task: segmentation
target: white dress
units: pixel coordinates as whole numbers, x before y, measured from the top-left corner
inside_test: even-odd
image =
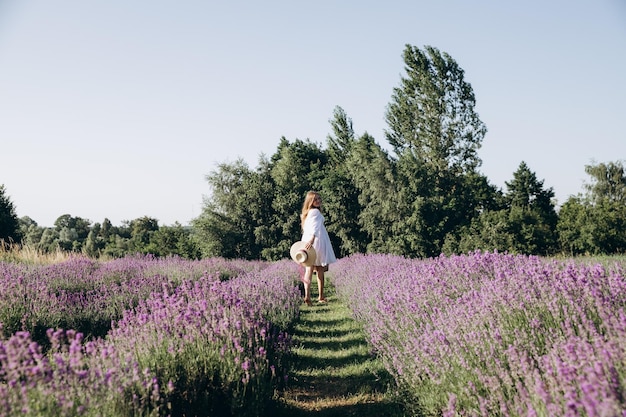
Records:
[[[316,259],[313,265],[320,266],[324,266],[337,261],[326,229],[324,225],[324,218],[319,209],[313,208],[308,213],[303,225],[302,241],[309,242],[314,234],[315,235],[315,239],[312,245],[316,252]]]

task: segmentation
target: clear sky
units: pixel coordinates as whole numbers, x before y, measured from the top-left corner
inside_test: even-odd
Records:
[[[530,0],[525,2],[448,0],[436,1],[405,0],[230,1],[114,0],[0,0],[0,179],[19,217],[29,216],[41,226],[51,226],[63,213],[101,223],[107,217],[115,225],[144,216],[157,219],[160,225],[186,224],[201,213],[203,199],[210,191],[205,177],[221,163],[243,158],[252,169],[257,167],[260,154],[273,155],[282,136],[325,144],[335,106],[341,106],[352,120],[356,135],[368,132],[386,149],[384,112],[403,73],[402,51],[407,43],[421,48],[427,44],[451,55],[465,72],[465,79],[473,86],[479,115],[489,129],[479,153],[484,174],[503,191],[522,161],[555,192],[559,204],[583,190],[585,164],[626,160],[626,2],[622,0]]]

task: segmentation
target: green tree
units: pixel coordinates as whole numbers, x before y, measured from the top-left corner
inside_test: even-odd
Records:
[[[99,234],[105,242],[107,242],[112,234],[113,226],[109,219],[105,218],[102,223],[99,233]]]
[[[397,209],[397,196],[395,166],[389,155],[369,134],[366,133],[355,141],[346,160],[346,167],[351,181],[358,191],[358,204],[360,209],[357,216],[360,233],[364,235],[363,242],[366,252],[377,253],[402,253],[396,239],[395,226],[400,220],[400,215]]]
[[[135,253],[151,253],[149,246],[153,236],[159,229],[158,220],[144,215],[143,217],[130,221],[131,237],[129,243],[129,250]]]
[[[19,219],[20,231],[21,235],[23,236],[22,240],[22,244],[31,248],[38,250],[40,241],[44,231],[43,227],[38,226],[37,222],[28,216],[24,216]]]
[[[269,259],[277,259],[288,256],[290,245],[301,238],[300,214],[303,201],[307,191],[316,190],[320,192],[324,201],[329,200],[328,190],[323,189],[323,179],[327,175],[328,159],[327,155],[319,145],[308,140],[304,141],[297,139],[291,144],[283,138],[276,152],[270,159],[269,174],[274,185],[274,190],[271,205],[273,212],[271,227],[277,240],[271,249],[267,249],[264,253],[271,252]]]
[[[228,164],[221,164],[206,177],[212,193],[205,200],[203,210],[200,216],[192,221],[193,235],[204,256],[221,256],[229,258],[262,259],[274,260],[283,258],[288,255],[291,244],[301,236],[299,215],[305,192],[311,189],[318,189],[322,186],[328,159],[326,154],[319,145],[309,141],[295,140],[292,144],[283,137],[280,141],[277,151],[269,159],[261,158],[259,168],[254,172],[241,160]]]
[[[17,216],[14,204],[6,193],[5,185],[1,184],[0,187],[0,243],[12,243],[10,242],[20,243],[22,239],[20,228],[19,220]]]
[[[530,170],[526,163],[522,161],[510,182],[506,182],[507,188],[505,199],[509,206],[509,230],[515,237],[514,247],[510,248],[515,252],[529,254],[539,254],[543,255],[555,252],[557,248],[557,237],[556,230],[558,218],[553,201],[554,193],[552,188],[544,189],[544,182],[538,180],[535,173]]]
[[[222,256],[229,258],[253,258],[254,227],[247,212],[246,192],[245,185],[248,179],[253,173],[241,158],[233,163],[222,163],[206,177],[211,190],[211,195],[205,199],[203,211],[200,216],[193,221],[196,241],[205,257]]]
[[[463,190],[468,194],[460,196],[459,201],[466,202],[466,208],[457,203],[459,228],[447,234],[444,240],[443,253],[452,254],[469,253],[477,250],[488,251],[512,251],[514,238],[509,229],[509,210],[502,191],[488,182],[487,178],[481,174],[465,175],[466,184],[459,190]]]
[[[330,122],[334,133],[327,136],[327,152],[329,162],[325,169],[325,173],[321,189],[325,191],[324,210],[326,214],[326,226],[328,230],[337,256],[342,257],[352,253],[365,253],[367,242],[367,234],[363,232],[359,224],[359,215],[362,209],[359,200],[359,191],[352,178],[346,162],[350,157],[356,140],[354,134],[352,121],[341,107],[337,106]]]
[[[131,249],[130,238],[124,237],[118,234],[113,234],[110,239],[105,246],[104,250],[102,255],[106,257],[115,258],[121,258],[129,254],[133,253]]]
[[[510,252],[514,246],[515,236],[510,232],[509,215],[509,210],[501,209],[503,210],[489,210],[485,211],[471,221],[470,225],[464,226],[458,235],[449,235],[444,245],[444,253],[448,254],[459,253],[469,253],[477,250],[486,251],[491,251]]]
[[[571,256],[587,254],[595,254],[599,253],[599,249],[594,242],[594,235],[593,212],[592,207],[582,195],[570,196],[566,202],[561,206],[558,215],[557,229],[559,244],[561,251]]]
[[[355,136],[353,128],[353,123],[343,108],[336,106],[333,113],[333,117],[330,122],[333,132],[333,134],[327,136],[327,151],[330,162],[335,166],[341,166],[345,161],[355,140]]]
[[[593,217],[592,221],[594,226],[593,236],[595,245],[599,253],[610,255],[613,254],[622,254],[626,253],[626,206],[621,202],[611,200],[607,198],[600,201],[593,205]]]
[[[276,152],[271,159],[271,176],[278,190],[277,197],[283,197],[274,201],[274,207],[277,211],[279,216],[287,215],[291,218],[296,217],[295,223],[296,227],[290,226],[284,229],[287,235],[300,230],[299,214],[304,197],[308,190],[320,190],[328,160],[327,155],[318,144],[297,139],[292,144],[283,139]]]
[[[78,252],[82,250],[83,245],[89,234],[91,221],[78,217],[71,216],[70,214],[65,214],[58,217],[54,223],[54,227],[59,236],[58,247],[65,251],[73,251]]]
[[[53,228],[45,228],[42,234],[41,239],[38,246],[38,249],[45,253],[52,253],[62,249],[59,242],[59,232]]]
[[[178,223],[171,226],[162,226],[151,236],[151,240],[149,246],[149,252],[159,257],[168,256],[179,256],[188,259],[199,259],[201,255],[199,249],[190,238],[190,229],[184,227]]]
[[[107,242],[107,240],[104,235],[102,225],[99,223],[95,223],[92,227],[84,243],[83,248],[83,252],[88,256],[94,258],[99,258],[103,252]]]
[[[626,178],[623,161],[602,163],[585,166],[586,173],[591,176],[591,183],[586,185],[588,202],[591,201],[595,228],[594,241],[600,253],[611,254],[626,252]]]
[[[623,162],[619,161],[611,162],[585,166],[585,172],[591,176],[591,182],[585,185],[589,198],[595,203],[601,201],[605,201],[626,204],[626,177]]]
[[[441,253],[444,241],[470,223],[475,214],[485,203],[477,200],[479,194],[473,193],[471,189],[476,182],[477,170],[481,163],[477,154],[487,129],[475,110],[475,98],[471,86],[464,78],[464,72],[449,55],[429,46],[423,50],[407,45],[403,54],[406,76],[401,78],[401,85],[393,90],[392,101],[387,107],[386,118],[389,129],[384,134],[398,156],[396,174],[396,210],[400,215],[400,220],[393,223],[395,246],[404,254],[412,256],[433,256]]]
[[[586,194],[570,197],[560,210],[558,224],[559,240],[563,251],[572,255],[585,254],[614,254],[626,252],[626,197],[626,178],[623,163],[619,161],[585,166],[585,171],[591,178],[590,182],[585,185]]]
[[[486,127],[475,111],[475,98],[471,85],[464,80],[464,72],[451,56],[427,45],[423,50],[406,44],[403,56],[405,65],[406,77],[401,78],[401,86],[394,88],[392,100],[386,111],[386,120],[390,130],[385,132],[387,141],[392,145],[397,155],[401,156],[410,153],[415,161],[427,166],[432,175],[448,171],[459,173],[472,171],[481,164],[477,152],[486,133]]]
[[[275,197],[277,193],[275,183],[271,175],[271,165],[269,160],[263,156],[259,161],[259,167],[255,170],[255,175],[249,176],[247,184],[247,197],[250,203],[248,207],[250,217],[254,225],[255,252],[253,256],[254,259],[260,258],[268,260],[278,260],[286,255],[278,246],[282,238],[282,229],[277,226],[283,223],[277,217],[273,206]]]
[[[132,222],[127,220],[122,221],[121,225],[117,226],[112,225],[109,219],[105,218],[100,229],[99,234],[96,238],[98,240],[101,238],[104,243],[104,248],[100,251],[100,256],[111,258],[120,258],[130,254],[138,253],[131,242],[132,234]]]
[[[457,236],[448,236],[445,243],[445,253],[466,253],[476,250],[505,252],[543,255],[556,252],[559,246],[557,240],[557,224],[558,218],[553,201],[554,193],[552,189],[544,189],[543,181],[539,180],[523,161],[510,182],[506,182],[507,191],[504,195],[483,182],[482,188],[484,195],[478,199],[488,203],[482,207],[467,226],[463,226]],[[482,187],[474,187],[475,191]]]

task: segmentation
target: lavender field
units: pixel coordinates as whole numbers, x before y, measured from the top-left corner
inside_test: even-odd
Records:
[[[333,280],[337,293],[351,308],[355,317],[362,322],[372,345],[394,377],[410,412],[415,415],[434,416],[626,416],[626,281],[623,264],[588,264],[492,253],[477,253],[470,256],[443,257],[420,261],[388,255],[356,255],[340,260],[333,269]]]
[[[294,262],[263,263],[216,259],[189,261],[176,258],[131,257],[107,262],[97,262],[83,257],[52,265],[0,264],[0,416],[104,416],[261,415],[286,373],[284,358],[289,351],[291,342],[287,330],[297,318],[301,299],[295,281],[299,273]]]
[[[51,265],[0,263],[0,416],[263,416],[270,412],[271,398],[284,386],[292,347],[290,332],[299,316],[301,297],[296,284],[300,272],[295,263],[287,260],[275,263],[212,259],[198,261],[140,256],[102,262],[79,257]],[[373,349],[393,377],[410,416],[626,416],[626,283],[624,263],[585,263],[492,253],[414,260],[390,255],[353,255],[333,264],[329,278],[338,295],[363,325]]]

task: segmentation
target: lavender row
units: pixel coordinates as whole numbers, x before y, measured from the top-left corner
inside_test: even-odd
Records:
[[[28,332],[18,332],[0,342],[0,416],[24,415],[29,416],[69,416],[130,415],[136,416],[195,415],[260,415],[285,375],[284,358],[290,347],[291,340],[285,331],[297,317],[301,297],[294,282],[297,272],[292,262],[281,262],[259,268],[254,267],[236,277],[227,280],[219,279],[219,274],[201,274],[194,279],[184,279],[175,287],[166,287],[137,302],[135,308],[126,310],[105,338],[85,341],[82,334],[73,330],[47,330],[50,347],[45,353]]]
[[[153,292],[175,288],[182,282],[196,279],[202,276],[209,276],[216,280],[223,280],[249,271],[262,270],[268,263],[257,262],[231,261],[219,258],[196,261],[173,258],[156,259],[150,256],[135,256],[106,262],[100,262],[84,257],[77,257],[61,263],[40,266],[9,263],[0,263],[0,321],[3,325],[3,333],[5,337],[19,331],[28,331],[37,342],[43,344],[47,342],[46,332],[48,328],[63,328],[76,330],[84,334],[86,338],[104,336],[110,328],[112,321],[119,319],[124,311],[135,306]]]
[[[428,260],[412,260],[390,255],[357,255],[343,259],[335,266],[333,275],[338,294],[347,301],[356,318],[364,323],[369,338],[407,399],[407,406],[424,415],[442,415],[522,416],[551,415],[574,416],[626,415],[626,300],[626,282],[623,265],[602,266],[493,253],[477,253],[469,256],[440,257]]]

